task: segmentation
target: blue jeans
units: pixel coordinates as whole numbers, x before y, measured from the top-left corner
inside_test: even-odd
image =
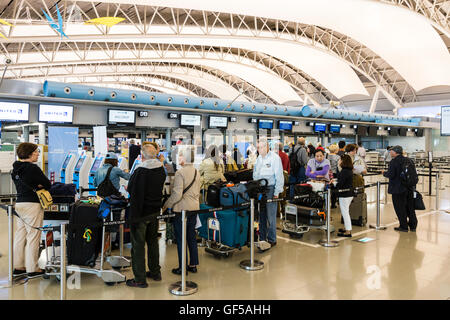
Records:
[[[189,265],[187,261],[188,255],[186,251],[186,264],[191,266],[195,266],[199,264],[198,251],[195,229],[196,223],[196,215],[192,215],[187,217],[186,235],[187,235],[186,244],[186,249],[189,249]],[[180,269],[182,265],[182,223],[181,214],[178,214],[175,218],[173,223],[175,236],[177,244],[178,257],[179,265]]]
[[[300,183],[306,180],[307,180],[306,174],[306,170],[304,166],[301,166],[297,174],[298,175],[290,175],[288,181],[290,185],[289,186],[289,194],[291,199],[294,195],[294,185],[291,185],[291,183],[299,184]]]
[[[271,203],[267,203],[264,209],[260,210],[259,221],[259,241],[268,241],[276,244],[277,237],[276,239],[276,225],[277,203],[275,202]],[[267,198],[272,200],[274,193],[274,187],[270,186],[268,191]]]

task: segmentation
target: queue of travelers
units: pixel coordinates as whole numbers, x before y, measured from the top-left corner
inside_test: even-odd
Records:
[[[285,147],[282,143],[276,143],[271,150],[268,140],[260,139],[255,146],[251,145],[246,150],[246,160],[237,148],[231,150],[225,145],[218,146],[214,145],[209,146],[198,169],[194,167],[196,147],[187,147],[177,154],[178,167],[170,188],[170,197],[163,203],[163,190],[167,174],[165,166],[167,162],[160,154],[159,146],[155,143],[144,143],[138,148],[143,161],[131,175],[117,167],[117,156],[113,153],[108,153],[105,158],[105,163],[97,172],[94,178],[94,185],[98,186],[108,177],[114,187],[118,190],[120,177],[128,181],[130,231],[132,247],[131,251],[133,278],[126,281],[126,285],[145,289],[148,285],[147,280],[162,281],[161,268],[159,263],[158,224],[157,217],[162,210],[179,213],[183,210],[198,211],[203,200],[200,194],[217,181],[226,182],[225,173],[245,168],[253,170],[253,180],[268,179],[267,199],[283,197],[289,189],[291,198],[295,189],[288,186],[311,180],[329,182],[337,189],[349,189],[349,191],[334,194],[331,205],[335,209],[338,202],[345,228],[339,230],[338,236],[351,237],[352,225],[348,209],[355,193],[351,191],[354,187],[355,175],[361,177],[368,172],[364,159],[366,150],[359,151],[362,147],[355,144],[345,144],[345,140],[331,145],[326,149],[319,145],[306,144],[305,138],[300,138],[288,149],[290,154],[284,153]],[[17,156],[19,160],[14,163],[11,176],[16,186],[18,196],[15,209],[22,218],[17,220],[14,253],[14,276],[27,274],[29,278],[38,277],[45,273],[37,265],[41,232],[28,226],[42,227],[44,212],[35,191],[41,189],[49,189],[51,185],[44,173],[35,163],[40,151],[34,143],[21,143],[17,148]],[[389,148],[390,161],[388,170],[381,173],[389,179],[389,192],[392,196],[395,210],[400,224],[395,230],[403,232],[416,231],[417,223],[413,203],[413,190],[405,187],[400,183],[401,166],[405,158],[401,145]],[[277,244],[276,224],[277,226],[277,203],[268,203],[259,211],[259,240],[268,242],[272,248]],[[189,261],[186,272],[196,273],[199,262],[196,234],[197,215],[189,215],[187,219],[187,246],[189,254]],[[178,276],[182,274],[181,258],[182,254],[181,241],[177,241],[178,265],[171,271]],[[173,223],[176,240],[181,238],[181,216],[177,214]],[[130,153],[137,157],[135,149],[131,143]]]

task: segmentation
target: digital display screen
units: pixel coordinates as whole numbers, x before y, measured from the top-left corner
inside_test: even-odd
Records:
[[[43,104],[39,104],[39,113],[38,120],[39,122],[58,123],[73,123],[73,106],[49,105]]]
[[[176,113],[169,113],[169,119],[178,119],[178,114]]]
[[[358,126],[356,132],[357,130],[357,134],[362,136],[366,136],[367,134],[367,127],[363,126]]]
[[[340,133],[340,128],[342,127],[338,124],[330,124],[329,131],[331,133]]]
[[[440,129],[441,136],[450,136],[450,106],[442,106],[441,109],[441,122]]]
[[[108,124],[112,125],[117,124],[135,124],[136,116],[136,112],[134,111],[126,110],[122,110],[108,109]]]
[[[292,131],[293,124],[292,121],[286,121],[280,120],[279,123],[279,130],[288,131]]]
[[[273,122],[275,121],[271,120],[261,119],[258,122],[258,128],[261,129],[273,129]]]
[[[181,114],[180,125],[181,126],[189,126],[187,127],[200,126],[201,124],[201,116],[199,115],[193,115]]]
[[[76,171],[80,170],[84,161],[84,158],[80,157],[80,158],[77,163],[75,168],[75,172]]]
[[[14,122],[25,121],[29,121],[29,104],[25,103],[0,102],[0,121],[7,121]]]
[[[71,158],[71,156],[66,156],[66,157],[62,166],[62,168],[66,168]]]
[[[322,123],[315,123],[314,126],[314,132],[326,132],[326,124]]]
[[[223,117],[211,116],[209,118],[209,127],[210,129],[219,128],[227,128],[228,126],[228,119],[227,117]]]
[[[97,158],[94,162],[91,168],[91,172],[96,172],[100,166],[102,162],[102,159],[101,158]]]
[[[237,117],[230,117],[230,122],[237,122]]]
[[[368,132],[369,136],[377,136],[378,127],[374,126],[370,126],[368,129]]]

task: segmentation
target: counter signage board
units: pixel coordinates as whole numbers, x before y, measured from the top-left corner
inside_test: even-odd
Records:
[[[450,136],[450,106],[442,106],[441,109],[441,126],[440,124],[441,132],[441,136]]]

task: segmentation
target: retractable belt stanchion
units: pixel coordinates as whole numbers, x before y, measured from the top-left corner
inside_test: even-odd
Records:
[[[13,283],[13,252],[14,248],[13,243],[13,228],[14,224],[13,211],[13,207],[12,205],[8,205],[8,222],[9,220],[8,227],[9,244],[8,257],[9,266],[8,271],[9,271],[8,278],[8,283],[9,287],[12,287]]]
[[[440,193],[439,186],[439,172],[436,172],[436,210],[439,210],[439,191]]]
[[[381,221],[380,212],[380,204],[381,200],[380,193],[380,183],[381,182],[377,181],[377,192],[376,209],[377,213],[376,220],[376,225],[372,225],[368,226],[377,230],[386,230],[386,226],[382,225],[380,225]]]
[[[182,273],[182,280],[172,284],[169,288],[170,293],[181,296],[190,295],[195,293],[199,290],[197,284],[191,281],[186,281],[186,247],[187,229],[187,225],[186,212],[184,209],[182,212],[182,267],[181,265]]]
[[[331,241],[330,238],[330,224],[331,206],[330,202],[331,198],[331,188],[328,188],[326,195],[325,193],[326,211],[326,222],[327,234],[327,238],[319,241],[319,244],[325,247],[336,247],[340,244],[336,241]]]
[[[66,231],[66,223],[62,223],[60,227],[60,231],[61,235],[60,240],[60,300],[66,300],[66,288],[67,284],[66,277],[67,273],[66,264]]]
[[[258,260],[254,260],[254,212],[255,210],[254,199],[250,199],[250,225],[251,229],[250,234],[250,260],[244,260],[240,262],[240,266],[241,268],[249,271],[253,271],[260,270],[264,268],[264,264],[263,262]]]

